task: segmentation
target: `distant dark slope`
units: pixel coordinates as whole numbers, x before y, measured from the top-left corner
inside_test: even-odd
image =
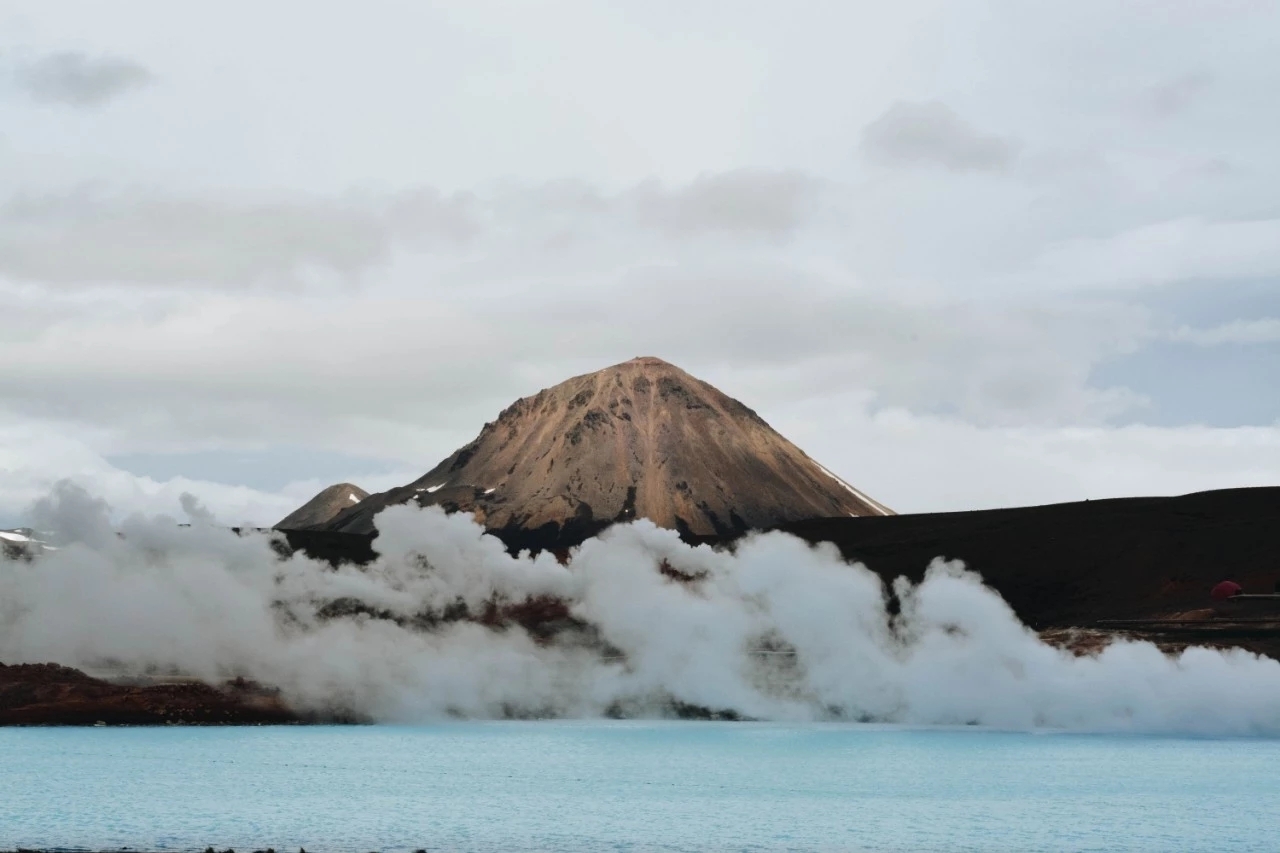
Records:
[[[330,521],[345,509],[356,505],[368,497],[368,493],[359,487],[349,483],[340,483],[327,487],[302,506],[277,523],[274,528],[280,530],[306,529],[322,525]]]
[[[1271,592],[1280,576],[1280,486],[1203,492],[1179,497],[1114,499],[1009,509],[854,519],[821,519],[788,524],[780,528],[812,542],[833,542],[846,558],[862,561],[888,581],[901,574],[917,580],[934,556],[963,560],[1004,596],[1024,620],[1036,627],[1076,624],[1104,618],[1136,618],[1207,606],[1209,588],[1222,578],[1235,577],[1248,591]]]

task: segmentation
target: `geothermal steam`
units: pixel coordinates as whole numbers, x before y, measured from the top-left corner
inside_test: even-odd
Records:
[[[835,551],[777,533],[748,537],[731,553],[687,546],[673,533],[643,521],[614,527],[582,545],[565,566],[549,555],[512,557],[468,517],[401,505],[379,513],[378,560],[366,567],[331,568],[298,555],[280,560],[267,534],[242,536],[215,526],[196,506],[189,529],[168,518],[131,517],[115,532],[108,506],[65,484],[36,508],[40,526],[70,534],[59,549],[34,560],[0,563],[0,659],[8,663],[54,661],[101,673],[181,672],[212,680],[241,676],[278,686],[295,707],[405,722],[442,717],[660,715],[687,706],[757,718],[804,720],[839,719],[925,724],[1250,734],[1280,734],[1280,662],[1244,652],[1191,648],[1174,659],[1148,643],[1116,642],[1096,656],[1079,657],[1042,643],[974,573],[937,560],[920,584],[895,583],[900,613],[887,610],[888,592],[874,573],[842,561]],[[533,598],[564,600],[573,618],[551,637],[533,637],[520,626],[488,627],[476,620],[448,617]]]

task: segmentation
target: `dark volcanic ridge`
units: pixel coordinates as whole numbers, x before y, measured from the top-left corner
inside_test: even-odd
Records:
[[[1280,486],[1202,492],[1176,497],[1123,498],[1015,508],[863,518],[809,519],[773,526],[812,543],[833,543],[847,560],[861,562],[888,583],[900,575],[919,582],[932,558],[962,560],[1008,601],[1020,619],[1035,629],[1092,625],[1106,619],[1150,619],[1209,606],[1209,590],[1220,580],[1233,577],[1249,591],[1272,592],[1280,579]],[[373,534],[287,530],[284,547],[333,563],[368,563],[375,558]],[[731,548],[740,534],[687,537],[691,543]],[[526,545],[529,537],[513,531],[494,531],[513,553]],[[584,538],[562,542],[565,549],[579,544]],[[1268,654],[1280,654],[1280,645],[1273,643]]]
[[[659,358],[643,357],[572,379],[513,403],[469,442],[413,483],[350,504],[329,521],[302,523],[297,512],[276,526],[280,529],[305,529],[362,534],[373,534],[375,513],[388,506],[412,502],[472,513],[487,529],[504,532],[509,543],[526,534],[530,545],[568,544],[594,534],[610,524],[644,518],[688,536],[725,535],[813,518],[889,515],[893,512],[824,468],[773,429],[750,408]]]
[[[1164,618],[1180,612],[1209,606],[1209,590],[1222,579],[1234,578],[1249,592],[1272,592],[1280,578],[1280,486],[1207,491],[1174,497],[1117,498],[1038,506],[866,519],[812,519],[779,527],[810,542],[833,542],[846,560],[862,562],[887,581],[901,575],[917,581],[930,560],[936,557],[962,561],[1008,602],[1023,622],[1038,630],[1056,626],[1098,625],[1103,620]],[[1280,655],[1280,637],[1273,632],[1268,654]]]

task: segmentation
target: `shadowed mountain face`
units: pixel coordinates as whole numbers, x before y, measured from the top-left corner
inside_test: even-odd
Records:
[[[641,517],[691,535],[720,535],[816,517],[886,515],[892,512],[830,473],[767,425],[755,412],[711,386],[657,358],[640,358],[576,378],[513,403],[471,441],[412,484],[369,497],[316,528],[351,533],[372,533],[374,515],[385,506],[411,501],[474,513],[478,520],[494,531],[529,531],[539,543],[591,534],[613,522]]]
[[[341,483],[327,487],[305,504],[287,516],[275,525],[275,529],[287,530],[312,528],[323,525],[336,517],[342,511],[358,504],[369,496],[366,491],[350,483]]]

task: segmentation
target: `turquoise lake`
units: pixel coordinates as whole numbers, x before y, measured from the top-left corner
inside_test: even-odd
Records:
[[[1278,740],[1204,739],[958,730],[914,730],[863,725],[676,722],[459,722],[422,727],[46,728],[0,730],[0,847],[193,850],[216,849],[306,851],[709,851],[1274,851],[1280,848],[1280,748]]]

